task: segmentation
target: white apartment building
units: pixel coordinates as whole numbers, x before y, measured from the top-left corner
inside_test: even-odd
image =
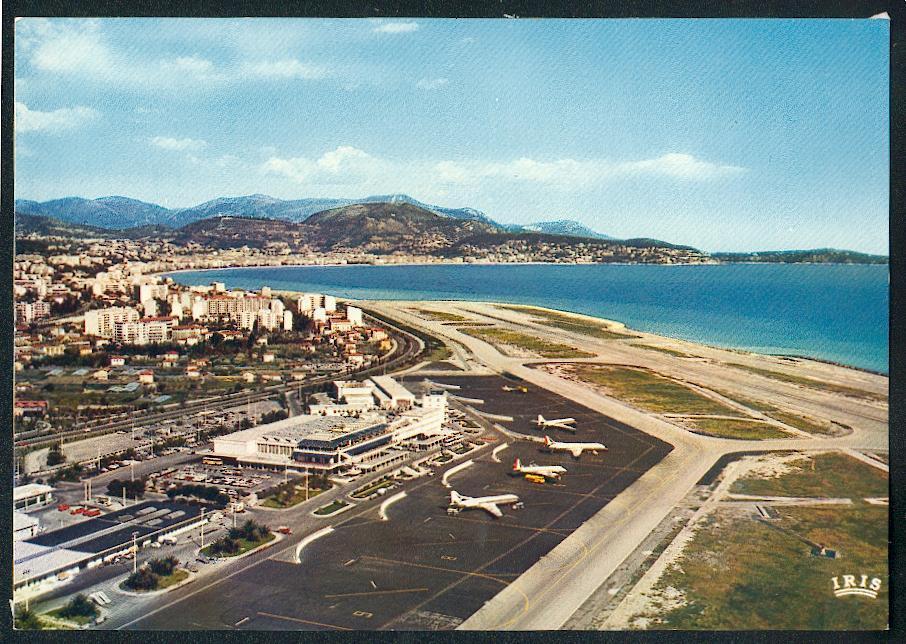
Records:
[[[32,321],[50,316],[50,303],[43,301],[37,301],[33,303],[23,302],[17,302],[15,305],[15,320],[20,323],[30,324]]]
[[[346,319],[350,321],[354,326],[363,326],[363,313],[361,309],[357,307],[351,306],[347,306],[346,311]]]
[[[139,319],[139,314],[134,308],[128,307],[109,307],[109,308],[87,311],[84,316],[85,334],[109,338],[113,337],[114,331],[114,324],[117,322],[137,322]]]
[[[328,313],[336,311],[336,299],[334,296],[316,293],[302,293],[297,300],[297,312],[308,314],[322,307]]]
[[[163,318],[147,318],[134,322],[116,322],[114,326],[113,341],[125,344],[141,345],[168,342],[172,336],[172,330],[175,324],[175,319],[171,317]]]

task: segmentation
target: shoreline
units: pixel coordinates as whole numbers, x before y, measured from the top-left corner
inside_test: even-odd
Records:
[[[251,269],[316,268],[349,267],[377,267],[448,266],[608,266],[693,267],[705,266],[763,265],[768,266],[890,266],[889,262],[883,263],[855,262],[756,262],[750,261],[728,262],[717,261],[713,262],[678,262],[674,263],[646,262],[546,262],[538,261],[516,262],[491,262],[417,261],[381,263],[362,262],[342,263],[334,262],[322,263],[233,265],[233,266],[181,269],[145,274],[149,276],[167,276],[185,273]]]
[[[875,369],[848,364],[825,358],[793,353],[767,353],[752,350],[740,345],[722,345],[646,331],[629,325],[622,321],[570,310],[551,308],[532,303],[490,300],[451,299],[447,298],[424,300],[415,300],[400,298],[362,298],[335,296],[338,301],[349,302],[377,301],[418,303],[423,302],[448,302],[489,304],[532,307],[543,310],[584,317],[610,325],[616,325],[628,330],[671,341],[682,342],[709,349],[738,352],[746,354],[776,358],[786,358],[810,361],[843,369],[851,370],[889,379],[889,374]],[[549,262],[504,262],[490,263],[414,262],[393,264],[320,264],[232,266],[219,268],[187,269],[147,274],[156,277],[176,276],[180,274],[222,271],[299,268],[312,267],[341,268],[353,266],[388,267],[432,266],[436,265],[451,266],[525,266],[533,265],[591,266],[608,264],[557,264]],[[616,266],[713,266],[735,264],[770,264],[765,262],[740,262],[717,264],[664,264],[612,263]],[[273,292],[291,297],[305,292],[298,290],[273,288]],[[868,264],[825,264],[839,266]]]

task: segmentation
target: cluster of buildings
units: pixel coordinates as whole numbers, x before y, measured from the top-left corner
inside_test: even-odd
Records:
[[[334,383],[333,397],[321,397],[310,405],[309,413],[215,438],[213,449],[215,455],[227,461],[247,466],[278,469],[293,468],[328,474],[368,472],[405,461],[411,451],[425,451],[439,447],[449,432],[445,428],[448,398],[444,390],[430,390],[417,397],[390,377],[375,377],[361,383],[338,381]]]

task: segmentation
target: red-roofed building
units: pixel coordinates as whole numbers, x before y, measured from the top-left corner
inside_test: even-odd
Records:
[[[17,400],[14,404],[13,417],[42,417],[46,415],[48,408],[48,402],[45,400]]]

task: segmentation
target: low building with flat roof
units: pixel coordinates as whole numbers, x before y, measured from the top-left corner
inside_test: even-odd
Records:
[[[312,413],[294,417],[214,438],[213,454],[243,465],[280,469],[290,467],[331,474],[355,467],[366,471],[374,467],[368,464],[395,462],[405,458],[404,449],[424,450],[439,443],[445,434],[443,426],[446,416],[446,395],[422,396],[422,403],[399,411],[380,410],[358,411],[342,403],[319,402],[336,411],[340,409],[347,413]]]
[[[25,512],[45,507],[53,502],[53,488],[47,485],[31,483],[19,486],[13,488],[14,506],[14,510],[19,510]]]
[[[199,526],[208,520],[202,513],[204,505],[155,500],[148,501],[56,530],[41,533],[13,542],[13,580],[15,601],[42,594],[70,580],[83,570],[93,568],[130,552],[133,542],[140,548],[164,537],[180,534]]]
[[[13,540],[14,542],[23,540],[37,535],[40,528],[40,524],[39,519],[14,510],[13,517]]]

